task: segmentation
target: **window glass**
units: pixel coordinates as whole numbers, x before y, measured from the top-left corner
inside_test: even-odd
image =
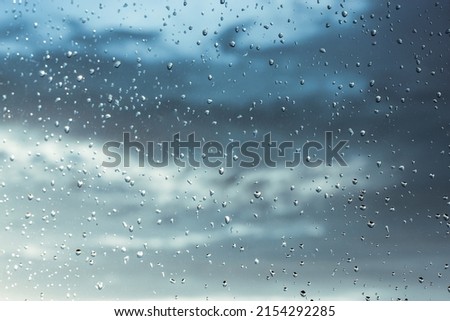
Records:
[[[442,300],[450,299],[449,200],[450,185],[449,38],[449,2],[344,0],[248,1],[217,0],[205,1],[45,1],[7,0],[1,7],[0,130],[0,300],[264,299],[295,300]]]

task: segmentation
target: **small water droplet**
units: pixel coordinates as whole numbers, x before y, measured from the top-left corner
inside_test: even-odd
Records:
[[[375,222],[371,221],[369,221],[368,220],[367,225],[369,228],[373,228],[375,226]]]
[[[224,220],[225,218],[225,223],[228,224],[231,222],[231,217],[229,216],[225,216]]]
[[[255,199],[256,198],[260,198],[262,194],[260,191],[255,191],[254,194]]]
[[[97,282],[96,287],[98,290],[102,290],[104,286],[103,282]]]

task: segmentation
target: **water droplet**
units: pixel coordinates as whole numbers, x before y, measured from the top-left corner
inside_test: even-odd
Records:
[[[228,224],[231,222],[231,217],[229,216],[225,216],[224,220],[225,218],[225,223]]]
[[[229,46],[234,48],[236,45],[235,41],[230,41]]]
[[[222,175],[223,175],[225,171],[223,167],[220,167],[219,170],[219,174]]]
[[[374,30],[371,30],[371,36],[375,36],[377,34],[377,30],[376,29],[372,29]]]
[[[371,221],[369,221],[368,220],[367,225],[369,228],[373,228],[375,226],[375,222]]]
[[[377,103],[381,102],[381,98],[382,100],[381,96],[377,95],[375,98],[375,100]]]
[[[104,286],[103,282],[98,282],[96,283],[96,287],[98,290],[102,290]]]
[[[70,127],[69,126],[65,126],[64,129],[64,131],[66,134],[70,132]]]
[[[167,65],[167,69],[170,70],[172,70],[173,66],[173,63],[171,62],[170,61]]]
[[[76,248],[75,253],[77,256],[81,255],[82,252],[81,249],[77,249]]]
[[[344,18],[348,16],[348,12],[344,10],[344,11],[341,12],[341,13]]]
[[[325,48],[321,48],[319,49],[320,53],[326,53],[326,49]]]
[[[115,68],[119,68],[121,65],[121,61],[118,60],[114,62],[114,66]]]
[[[260,191],[255,191],[254,194],[255,199],[256,198],[260,198],[262,194]]]
[[[227,287],[227,282],[225,279],[222,283],[222,285],[223,287]]]
[[[301,290],[300,293],[300,294],[302,297],[306,297],[306,291],[305,290]]]
[[[138,251],[136,254],[137,258],[142,258],[144,256],[144,252],[142,251]]]
[[[419,283],[423,283],[424,282],[424,278],[423,277],[419,277],[418,279]]]
[[[354,272],[358,272],[359,271],[359,267],[358,266],[354,266]]]

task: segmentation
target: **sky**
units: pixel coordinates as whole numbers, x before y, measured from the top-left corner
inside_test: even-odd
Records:
[[[436,300],[450,300],[449,198],[450,114],[448,110],[449,6],[446,2],[404,1],[208,1],[199,5],[193,1],[128,2],[124,1],[13,1],[3,6],[0,12],[0,88],[1,92],[0,153],[0,300]],[[231,166],[222,169],[204,166],[138,166],[137,152],[132,153],[131,166],[107,167],[103,145],[110,141],[122,142],[124,132],[137,142],[169,142],[177,132],[183,140],[192,132],[202,143],[216,141],[224,145],[232,142],[263,141],[266,132],[277,142],[291,141],[297,149],[312,140],[325,146],[325,132],[332,132],[334,142],[347,141],[341,153],[347,165],[286,167],[280,160],[274,168],[263,164],[249,169],[238,165],[245,155],[237,155]],[[318,149],[313,159],[325,156]]]

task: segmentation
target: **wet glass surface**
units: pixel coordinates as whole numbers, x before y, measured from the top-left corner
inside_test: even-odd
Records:
[[[13,0],[1,5],[0,132],[0,300],[14,300],[251,299],[304,300],[450,300],[449,195],[450,142],[449,75],[450,7],[448,1],[206,1],[200,5],[193,1],[74,1],[70,2]],[[166,141],[170,144],[177,133],[183,142],[194,132],[199,145],[214,142],[225,148],[215,157],[225,162],[206,165],[203,150],[170,154],[168,166],[152,166],[147,162],[148,142],[153,142],[157,160]],[[231,142],[264,142],[267,133],[277,147],[272,149],[274,167],[264,155],[264,144],[259,145],[260,161],[235,149],[225,149]],[[132,141],[142,143],[146,150],[131,149],[128,167],[122,153],[117,166],[106,166],[115,159],[105,152],[104,143],[116,141],[122,149],[126,132]],[[324,153],[341,141],[346,144],[329,163]],[[302,162],[288,167],[284,159],[293,160],[296,154]],[[317,142],[306,156],[303,145]],[[294,144],[282,153],[282,142]],[[199,164],[188,163],[194,155]],[[139,167],[141,153],[146,159]],[[333,142],[325,139],[330,131]]]

